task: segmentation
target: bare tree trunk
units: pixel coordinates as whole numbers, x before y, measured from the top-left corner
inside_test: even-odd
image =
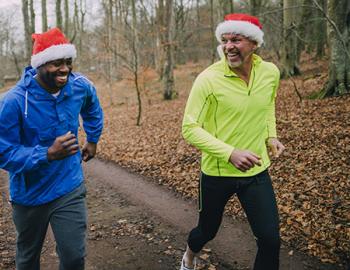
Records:
[[[73,36],[75,37],[77,32],[79,31],[79,12],[77,0],[74,0],[73,21],[73,33],[74,31]]]
[[[325,56],[325,46],[327,42],[327,27],[326,20],[327,19],[323,18],[317,21],[315,29],[317,29],[317,30],[313,32],[315,33],[314,35],[316,42],[316,58],[323,58],[321,57]],[[318,0],[320,4],[324,10],[327,10],[327,1],[325,0]]]
[[[216,56],[216,44],[214,20],[214,7],[213,0],[210,0],[210,28],[212,33],[211,34],[211,63],[214,63]]]
[[[220,19],[224,19],[222,18],[226,15],[234,12],[234,5],[233,0],[219,0],[220,8],[221,12]]]
[[[106,48],[105,52],[107,65],[105,65],[107,77],[107,86],[110,99],[110,105],[114,105],[113,104],[112,86],[114,69],[113,66],[113,60],[114,56],[113,51],[113,47],[114,47],[112,38],[113,32],[113,4],[112,0],[107,0],[103,2],[103,6],[105,11],[106,28],[107,32],[106,31],[107,36],[106,43]]]
[[[62,30],[62,19],[61,4],[61,0],[56,0],[56,26],[60,29]]]
[[[158,0],[158,4],[156,12],[156,16],[157,34],[156,39],[155,64],[158,75],[159,73],[160,81],[161,79],[162,81],[164,72],[163,73],[164,65],[164,56],[163,52],[164,52],[163,48],[164,44],[164,19],[165,21],[164,14],[164,5],[163,0]]]
[[[46,32],[48,30],[47,17],[47,13],[46,0],[41,0],[42,17],[42,32]]]
[[[282,60],[282,65],[283,65],[281,74],[283,78],[284,77],[299,75],[300,71],[298,65],[298,60],[297,53],[298,49],[297,42],[297,37],[295,33],[296,29],[296,19],[295,21],[296,15],[295,8],[296,4],[295,0],[283,0],[283,37]]]
[[[29,0],[29,4],[30,16],[30,29],[31,33],[35,33],[35,13],[33,4],[33,0]]]
[[[139,65],[139,56],[138,51],[139,43],[137,29],[137,20],[136,7],[135,0],[131,0],[132,10],[132,23],[133,37],[132,41],[133,61],[133,69],[135,88],[137,93],[138,107],[137,123],[136,124],[138,127],[141,123],[142,105],[140,86],[139,85],[138,71]]]
[[[195,29],[196,27],[195,36],[198,43],[199,44],[201,44],[201,40],[200,25],[201,20],[200,15],[200,0],[196,0],[196,22]],[[200,57],[200,50],[197,48],[193,54],[194,59],[194,62],[198,62],[198,61]]]
[[[29,16],[28,11],[28,7],[29,3],[28,0],[22,0],[22,10],[24,27],[25,37],[26,52],[25,55],[26,62],[30,62],[29,61],[31,54],[32,49],[31,30]]]
[[[165,100],[171,100],[173,97],[174,85],[173,62],[173,42],[172,37],[173,5],[173,0],[166,0],[166,4],[165,9],[166,13],[165,33],[164,56],[165,54],[164,73],[163,78],[164,88],[164,92],[163,96]]]
[[[119,66],[119,60],[117,56],[119,52],[119,47],[122,47],[119,45],[119,41],[118,32],[122,31],[121,30],[121,25],[119,15],[119,7],[117,2],[115,2],[114,5],[115,11],[115,15],[113,31],[113,37],[114,35],[113,44],[113,62],[115,69],[115,76],[116,80],[120,80],[121,79],[121,75],[118,68]]]
[[[350,36],[350,2],[347,0],[337,0],[339,1],[328,0],[329,37],[329,41],[331,52],[328,76],[329,74],[329,79],[319,97],[338,96],[348,94],[350,93],[350,44],[349,40]]]
[[[308,6],[308,4],[309,0],[303,0],[303,5],[301,13],[300,23],[298,29],[299,40],[297,44],[297,57],[299,58],[302,52],[306,47],[307,43],[308,43],[308,46],[310,42],[307,42],[310,38],[310,33],[309,29],[310,21],[309,21],[312,16],[313,16],[312,11],[313,11],[312,7]],[[310,47],[309,45],[307,49]]]
[[[250,13],[255,16],[258,16],[260,14],[261,4],[262,6],[261,0],[251,0],[249,1],[250,5]]]
[[[69,7],[68,0],[64,0],[64,18],[65,16],[64,25],[64,30],[66,35],[69,36]]]
[[[84,37],[85,31],[85,27],[84,29],[85,24],[86,6],[86,0],[80,0],[80,19],[79,40],[79,50],[81,53],[82,55],[82,45]]]
[[[186,63],[186,59],[184,53],[181,53],[184,51],[185,45],[184,41],[185,35],[185,31],[183,31],[183,30],[185,26],[185,7],[183,1],[184,0],[179,0],[178,4],[177,5],[175,0],[174,9],[175,7],[174,17],[175,31],[173,39],[178,41],[177,42],[176,46],[174,46],[174,53],[176,61],[176,63],[182,64]]]

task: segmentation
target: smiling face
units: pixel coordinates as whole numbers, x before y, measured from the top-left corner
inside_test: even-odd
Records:
[[[242,68],[246,64],[250,62],[252,55],[257,48],[257,43],[249,39],[242,35],[232,33],[228,33],[222,35],[221,43],[224,54],[229,66],[232,68]]]
[[[62,88],[63,88],[68,81],[68,77],[72,70],[72,57],[67,59],[60,59],[48,62],[37,69],[37,75],[38,73],[37,79],[40,85],[50,93],[54,93],[58,92]]]

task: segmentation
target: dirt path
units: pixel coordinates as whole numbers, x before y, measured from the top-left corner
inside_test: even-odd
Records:
[[[184,250],[187,233],[195,224],[197,217],[197,207],[195,202],[187,201],[162,186],[156,185],[111,163],[106,163],[95,159],[85,165],[85,171],[88,194],[87,200],[89,213],[87,270],[139,270],[173,270],[179,268],[179,262]],[[199,269],[224,270],[250,269],[255,255],[255,242],[246,223],[225,217],[222,227],[216,239],[207,245],[205,251],[201,253]],[[13,269],[14,243],[14,231],[11,221],[9,204],[3,204],[0,222],[0,269],[5,270]],[[322,270],[339,269],[334,266],[328,266],[295,251],[289,256],[290,249],[283,247],[281,254],[281,270],[318,269]],[[57,260],[54,250],[53,234],[49,234],[45,243],[42,258],[42,270],[51,270],[57,268]],[[0,173],[0,187],[6,187],[6,180],[4,173]],[[1,235],[1,232],[6,232],[6,237]]]

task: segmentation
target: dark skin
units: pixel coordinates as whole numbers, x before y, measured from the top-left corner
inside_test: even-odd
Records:
[[[68,81],[68,77],[72,70],[72,58],[66,59],[60,59],[48,62],[41,66],[37,68],[37,75],[35,78],[42,88],[51,94],[55,94],[56,93],[65,86]],[[48,148],[47,157],[49,161],[56,160],[61,160],[69,156],[76,154],[79,150],[79,146],[75,135],[70,131],[65,134],[56,138],[53,144]],[[93,158],[96,154],[97,144],[90,142],[86,142],[82,149],[82,159],[86,162]]]

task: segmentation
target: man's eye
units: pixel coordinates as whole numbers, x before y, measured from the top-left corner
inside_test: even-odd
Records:
[[[58,67],[63,63],[61,61],[53,61],[50,63],[56,67]]]
[[[66,58],[66,64],[68,65],[72,65],[72,58],[68,58],[67,60]]]

